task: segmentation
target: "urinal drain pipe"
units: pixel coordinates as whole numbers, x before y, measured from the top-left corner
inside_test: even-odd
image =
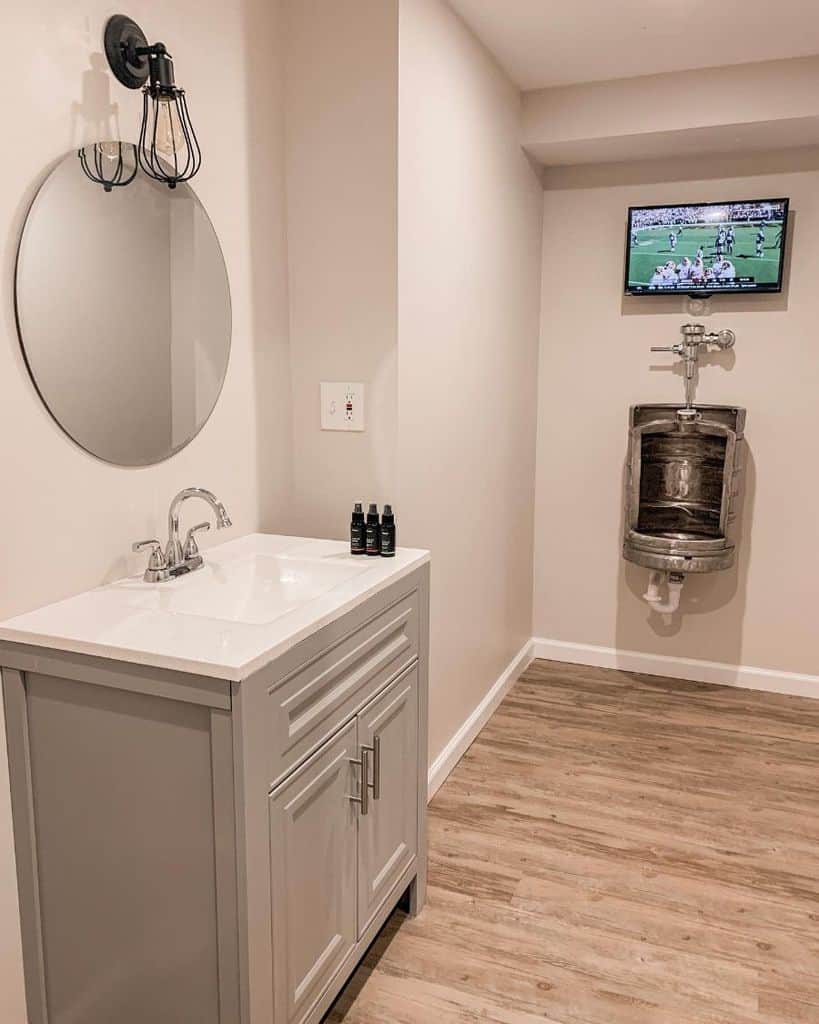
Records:
[[[660,614],[671,615],[679,609],[681,594],[685,579],[684,574],[674,572],[668,573],[660,571],[651,571],[648,586],[644,598],[654,611]],[[661,594],[661,588],[665,582],[666,588],[666,596],[664,600]]]

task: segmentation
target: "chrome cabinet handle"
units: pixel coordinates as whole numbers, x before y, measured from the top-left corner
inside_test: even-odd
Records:
[[[379,800],[381,795],[381,743],[380,736],[376,735],[373,738],[373,743],[371,747],[363,746],[362,750],[372,755],[372,783],[367,782],[368,786],[373,792],[373,800]],[[368,779],[369,773],[364,776]]]
[[[348,762],[361,768],[361,780],[359,790],[360,795],[347,795],[351,801],[360,805],[360,810],[361,816],[366,816],[369,812],[369,791],[370,787],[368,781],[371,748],[363,746],[361,750],[361,759],[356,759],[350,758]]]

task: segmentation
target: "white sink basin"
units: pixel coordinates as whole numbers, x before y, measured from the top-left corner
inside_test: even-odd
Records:
[[[133,561],[137,574],[0,623],[0,642],[30,644],[235,681],[243,681],[306,637],[428,562],[428,552],[400,547],[393,559],[351,557],[348,542],[259,534],[251,534],[205,550],[205,566],[189,575],[154,585],[143,582],[144,557]]]
[[[176,580],[150,585],[129,586],[129,605],[136,609],[199,617],[255,625],[269,623],[368,570],[368,563],[354,564],[326,559],[313,559],[270,554],[254,554],[217,566],[209,566]]]

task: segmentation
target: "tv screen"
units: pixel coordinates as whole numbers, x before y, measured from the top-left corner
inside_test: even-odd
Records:
[[[629,208],[627,232],[625,291],[632,295],[781,292],[789,200],[785,198],[735,202],[636,207]]]

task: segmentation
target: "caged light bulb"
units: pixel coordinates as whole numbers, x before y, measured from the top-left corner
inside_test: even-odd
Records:
[[[160,98],[156,105],[155,145],[157,152],[168,159],[172,163],[184,163],[187,151],[187,146],[184,133],[176,103],[171,99]]]

